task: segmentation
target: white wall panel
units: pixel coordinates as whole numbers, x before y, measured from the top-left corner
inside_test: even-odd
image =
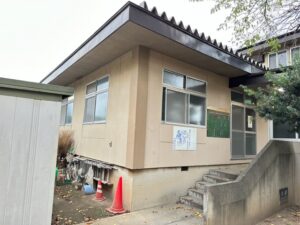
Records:
[[[2,175],[0,181],[0,224],[11,225],[50,225],[52,209],[55,168],[55,160],[57,152],[58,127],[59,121],[60,107],[61,103],[57,102],[37,100],[4,96],[0,96],[0,167]]]

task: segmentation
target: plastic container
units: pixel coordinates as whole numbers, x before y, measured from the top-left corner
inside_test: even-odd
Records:
[[[92,185],[86,183],[85,185],[84,183],[83,190],[86,195],[94,194],[95,192],[95,191]]]

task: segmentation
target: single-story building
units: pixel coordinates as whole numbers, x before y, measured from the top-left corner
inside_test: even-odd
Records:
[[[269,122],[256,116],[251,99],[246,98],[238,87],[242,77],[249,79],[265,72],[267,68],[250,58],[234,51],[228,47],[195,30],[163,12],[159,14],[156,8],[149,9],[145,1],[140,5],[128,2],[90,37],[47,76],[43,79],[41,83],[69,86],[74,87],[74,96],[63,103],[61,119],[62,129],[72,129],[74,133],[77,158],[93,165],[95,176],[114,186],[110,191],[114,191],[118,177],[123,176],[123,192],[125,207],[130,211],[170,202],[176,202],[196,180],[211,168],[222,167],[238,167],[249,163],[270,139]]]

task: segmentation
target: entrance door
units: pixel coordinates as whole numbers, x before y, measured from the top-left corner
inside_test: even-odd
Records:
[[[241,104],[236,104],[232,103],[231,136],[231,146],[232,158],[235,159],[249,158],[256,154],[256,132],[255,113],[253,109],[245,106]]]

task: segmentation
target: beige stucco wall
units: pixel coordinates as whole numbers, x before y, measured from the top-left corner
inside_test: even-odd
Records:
[[[164,69],[166,69],[194,77],[203,80],[207,82],[207,108],[227,113],[231,113],[231,99],[230,95],[231,91],[228,87],[228,78],[210,72],[193,66],[164,55],[154,51],[150,51],[149,56],[148,95],[147,115],[146,134],[146,142],[144,163],[145,167],[149,167],[153,168],[158,167],[186,166],[199,165],[206,165],[229,164],[233,162],[231,159],[230,138],[214,138],[206,136],[206,127],[203,128],[197,127],[197,151],[174,151],[172,148],[172,138],[174,125],[161,123],[162,91],[162,74]],[[258,151],[268,142],[267,128],[267,122],[259,118],[257,121],[258,128],[257,143]],[[235,160],[234,163],[239,163],[244,162],[243,160]]]
[[[203,80],[207,82],[207,108],[223,112],[230,113],[231,109],[230,89],[228,87],[228,78],[218,75],[148,49],[141,47],[137,47],[97,70],[72,84],[75,88],[73,120],[72,126],[67,126],[75,131],[76,153],[88,157],[132,169],[209,165],[240,163],[245,163],[245,160],[231,160],[230,138],[212,138],[206,136],[206,127],[197,127],[197,151],[173,151],[172,146],[173,125],[161,123],[162,89],[162,71],[166,69],[184,74]],[[86,85],[106,75],[109,75],[109,96],[107,118],[106,124],[83,124]],[[268,141],[268,125],[266,121],[258,118],[257,123],[257,149],[261,149]]]
[[[135,53],[135,49],[116,59],[110,63],[100,68],[72,84],[75,90],[74,97],[74,103],[73,120],[71,126],[65,126],[69,129],[73,129],[75,133],[76,153],[88,157],[104,161],[109,163],[131,167],[127,164],[130,160],[129,158],[130,150],[129,152],[131,137],[130,128],[132,115],[132,111],[134,107],[130,105],[130,101],[134,96],[134,87],[131,86],[134,81],[134,74],[137,74],[136,69],[137,65]],[[90,83],[106,75],[109,75],[109,96],[106,122],[102,124],[93,123],[91,124],[83,124],[85,105],[85,100],[86,86]]]
[[[265,145],[267,144],[270,139],[269,134],[269,125],[268,120],[265,119],[258,116],[256,117],[257,127],[256,126],[257,134],[257,153],[262,150]]]
[[[177,201],[179,196],[184,194],[189,187],[193,186],[194,182],[210,169],[221,166],[233,166],[233,164],[240,164],[249,163],[251,160],[231,160],[230,138],[216,138],[206,137],[206,127],[197,128],[197,138],[198,142],[196,151],[173,151],[172,146],[173,125],[161,123],[162,89],[162,73],[165,68],[203,80],[207,82],[207,108],[228,113],[231,113],[231,91],[228,87],[228,78],[201,69],[148,49],[141,47],[137,47],[72,84],[75,88],[73,120],[72,125],[63,127],[74,130],[75,142],[75,150],[77,154],[99,160],[116,165],[110,180],[113,186],[105,188],[104,193],[111,198],[116,190],[118,177],[123,176],[123,187],[124,207],[129,210],[134,210]],[[106,75],[109,75],[109,94],[107,118],[106,124],[83,124],[86,85]],[[257,119],[257,143],[258,149],[262,148],[268,140],[268,128],[266,120]],[[187,172],[181,172],[180,166],[191,166]],[[157,184],[161,184],[158,190]]]
[[[203,166],[201,167],[189,167],[189,171],[181,171],[181,168],[162,168],[158,169],[136,170],[133,173],[134,177],[133,181],[132,190],[134,194],[132,195],[131,210],[135,210],[152,207],[158,205],[170,203],[176,203],[179,199],[180,195],[181,196],[187,195],[187,189],[195,186],[195,182],[201,180],[203,175],[207,173],[211,169],[221,169],[225,166]],[[235,170],[242,170],[247,167],[248,164],[239,164],[237,165],[228,165],[225,167]]]

